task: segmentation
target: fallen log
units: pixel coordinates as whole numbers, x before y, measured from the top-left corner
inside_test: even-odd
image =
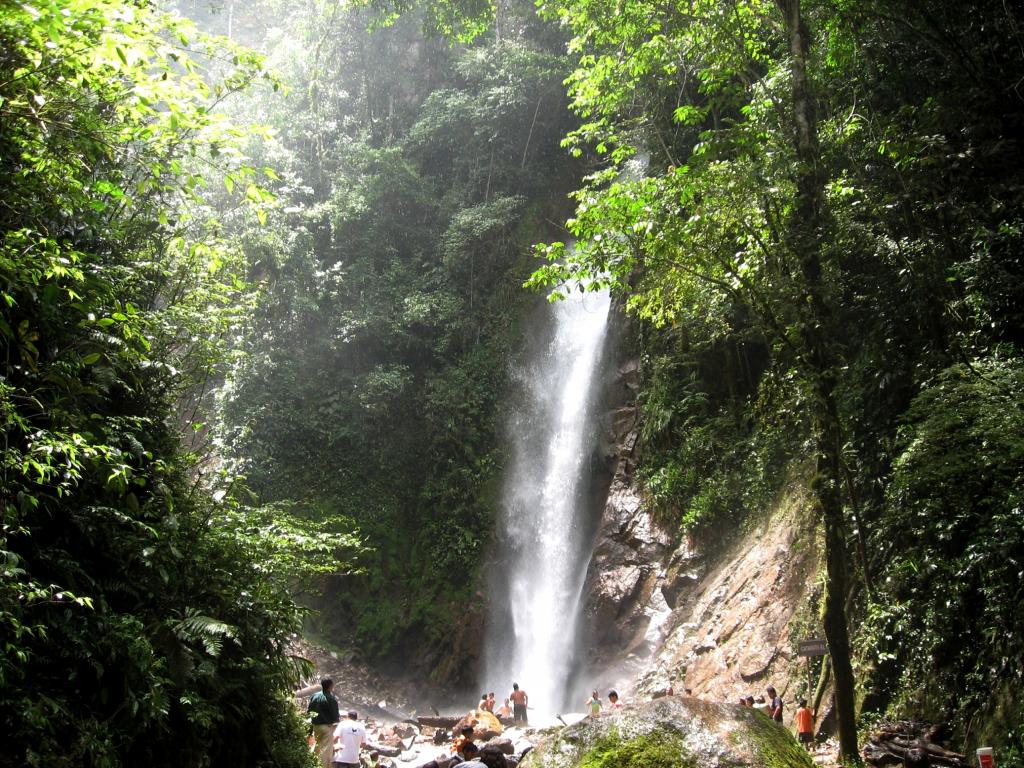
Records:
[[[905,749],[918,748],[925,750],[930,754],[944,759],[964,761],[966,759],[965,755],[953,752],[945,749],[938,745],[924,739],[925,738],[917,739],[902,738],[898,736],[893,736],[890,741],[896,745]]]
[[[909,766],[936,766],[940,768],[969,768],[969,764],[962,757],[950,758],[935,754],[926,748],[916,746],[902,747],[887,743],[883,748],[873,745],[866,745],[864,749],[865,761],[875,766],[901,764]]]
[[[376,750],[381,756],[388,757],[399,757],[402,753],[401,747],[387,745],[368,741],[364,744],[364,748],[369,751]]]
[[[949,732],[946,727],[909,721],[896,721],[879,724],[869,737],[862,750],[865,761],[876,768],[900,764],[909,768],[972,768],[965,755],[953,751],[943,744],[936,742]]]
[[[410,719],[403,722],[414,723],[422,727],[427,727],[450,730],[454,730],[456,725],[464,718],[461,716],[417,716],[414,720]],[[514,718],[494,718],[504,727],[509,727],[515,724]]]

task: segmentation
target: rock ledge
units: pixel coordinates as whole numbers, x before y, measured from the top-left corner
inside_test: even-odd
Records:
[[[524,758],[522,768],[640,768],[655,760],[667,768],[815,768],[811,758],[787,730],[756,710],[735,705],[711,702],[691,697],[671,696],[644,703],[613,714],[586,719],[574,725],[549,731],[539,746]]]

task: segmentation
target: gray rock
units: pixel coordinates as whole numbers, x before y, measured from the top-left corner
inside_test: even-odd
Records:
[[[511,755],[515,753],[515,748],[510,738],[496,737],[489,740],[485,745],[497,747],[504,755]]]
[[[686,697],[670,696],[635,706],[612,715],[590,718],[552,733],[519,764],[524,768],[576,768],[584,763],[606,766],[647,765],[673,765],[699,768],[815,768],[810,757],[787,730],[764,715],[749,708]]]
[[[400,747],[392,746],[385,744],[367,741],[364,747],[368,750],[377,750],[381,756],[388,757],[399,757],[403,751]]]

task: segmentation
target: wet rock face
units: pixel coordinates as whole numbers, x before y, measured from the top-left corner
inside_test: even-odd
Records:
[[[740,530],[706,532],[703,545],[659,528],[652,518],[634,475],[640,458],[639,413],[635,402],[640,364],[631,359],[615,371],[606,423],[608,429],[606,457],[610,477],[584,589],[583,625],[584,651],[594,685],[615,687],[628,696],[652,696],[674,689],[733,703],[741,695],[762,695],[767,684],[773,684],[787,700],[787,714],[792,711],[793,691],[788,684],[802,672],[794,648],[798,632],[815,632],[800,625],[799,613],[815,590],[815,576],[821,566],[821,547],[806,492],[808,479],[796,475],[772,507]],[[707,543],[714,543],[714,556],[705,551]]]
[[[691,697],[670,696],[649,702],[609,715],[586,719],[574,725],[553,732],[525,757],[521,765],[527,768],[661,768],[668,765],[684,768],[814,768],[811,759],[787,730],[762,713],[749,708],[710,702]]]
[[[588,574],[587,600],[585,611],[591,630],[590,635],[597,644],[632,649],[643,640],[650,618],[645,611],[659,582],[659,562],[670,549],[670,542],[667,536],[655,528],[643,508],[637,491],[617,477],[610,490]]]
[[[684,598],[693,592],[701,580],[704,570],[704,558],[692,549],[689,541],[683,541],[672,555],[668,563],[660,587],[663,596],[668,606],[673,609],[677,608],[684,602]]]
[[[610,388],[610,409],[606,414],[607,440],[606,458],[609,477],[584,590],[583,623],[587,663],[591,670],[619,669],[628,675],[640,674],[660,643],[660,629],[681,593],[690,586],[700,557],[684,562],[672,556],[678,545],[671,533],[655,525],[634,478],[639,459],[639,412],[635,399],[639,387],[640,361],[632,358],[615,369]],[[618,677],[615,684],[630,689],[624,677]]]
[[[617,369],[615,390],[628,404],[613,407],[606,419],[609,429],[609,463],[612,469],[612,477],[598,529],[584,593],[586,597],[584,612],[590,656],[598,665],[613,656],[638,651],[645,645],[652,617],[651,606],[662,580],[661,563],[673,550],[672,538],[652,522],[633,479],[637,461],[638,427],[636,405],[627,401],[634,399],[639,373],[639,362],[631,359]]]

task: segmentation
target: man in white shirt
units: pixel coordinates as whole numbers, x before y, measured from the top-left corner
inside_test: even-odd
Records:
[[[365,728],[357,719],[357,712],[350,710],[347,719],[341,721],[337,726],[334,732],[334,742],[335,750],[333,758],[333,765],[345,768],[360,768],[360,747],[365,743],[366,737]]]

